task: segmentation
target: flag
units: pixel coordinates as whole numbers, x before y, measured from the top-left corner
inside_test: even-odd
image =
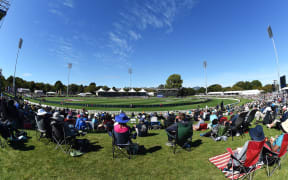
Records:
[[[269,35],[269,38],[273,38],[273,34],[271,26],[269,25],[267,30]]]

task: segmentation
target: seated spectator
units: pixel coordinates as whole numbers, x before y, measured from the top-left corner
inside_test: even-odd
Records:
[[[262,141],[266,138],[265,137],[262,126],[258,125],[255,126],[257,127],[249,129],[249,133],[251,140],[256,141]],[[246,154],[248,146],[249,140],[247,140],[243,147],[239,148],[238,147],[235,153],[234,151],[234,155],[238,160],[242,161],[245,161],[246,157]],[[228,173],[232,172],[232,161],[231,158],[227,165],[227,168],[224,168],[223,172],[228,172]],[[234,160],[233,162],[234,170],[237,170],[237,167],[240,165],[238,161]]]
[[[123,113],[121,113],[115,117],[116,124],[114,126],[114,132],[113,132],[115,136],[117,141],[116,143],[119,144],[128,144],[132,145],[128,148],[131,148],[126,150],[132,151],[133,154],[136,154],[139,148],[139,146],[138,145],[133,143],[131,139],[132,135],[132,130],[127,124],[130,120],[126,115],[126,114],[122,112]]]
[[[275,120],[270,124],[265,125],[269,128],[270,128],[274,127],[278,122],[279,124],[280,125],[281,123],[286,121],[288,118],[288,113],[287,108],[285,105],[282,109],[283,113],[282,117],[281,115],[279,120],[277,119]],[[279,126],[277,126],[279,127],[281,126]]]
[[[173,112],[169,114],[166,121],[165,122],[165,127],[169,127],[171,125],[175,123],[176,116],[175,116]]]
[[[135,125],[135,129],[138,136],[140,137],[147,136],[148,132],[148,128],[144,122],[145,119],[141,118],[139,122],[139,124]]]
[[[102,117],[102,115],[101,116],[103,119],[103,122],[97,126],[99,127],[97,128],[103,129],[103,128],[107,131],[110,136],[112,136],[112,133],[114,122],[112,119],[111,115],[107,113]]]
[[[274,138],[271,137],[269,142],[268,140],[266,143],[270,148],[272,152],[279,152],[281,148],[282,143],[284,135],[284,134],[288,132],[288,121],[286,121],[280,124],[282,125],[280,126],[283,133],[279,136],[277,136]]]
[[[200,115],[199,114],[197,121],[198,119],[198,123],[195,125],[193,125],[193,130],[199,130],[200,126],[200,124],[204,124],[205,123],[203,119],[202,119]]]
[[[37,119],[35,119],[39,122],[36,122],[39,127],[38,128],[42,130],[45,130],[45,134],[43,134],[45,137],[50,138],[52,137],[52,133],[51,124],[50,126],[51,120],[50,122],[49,116],[45,110],[43,109],[38,109],[37,115]]]
[[[97,129],[98,124],[97,113],[95,113],[92,119],[91,126],[92,124],[93,131],[96,127]]]
[[[216,114],[216,111],[215,110],[211,112],[213,113],[210,115],[210,124],[207,126],[210,128],[212,128],[212,123],[215,119],[218,120],[218,118]]]
[[[83,114],[81,113],[76,120],[75,128],[79,130],[85,130],[86,128],[86,122],[84,121]]]
[[[166,128],[167,133],[168,133],[173,136],[174,134],[175,136],[178,127],[177,123],[175,123]],[[188,123],[188,121],[187,121],[184,113],[181,113],[177,116],[179,117],[178,119],[178,123]],[[172,144],[173,139],[172,137],[168,135],[168,142],[165,144],[168,146],[173,146],[173,142]],[[192,126],[191,128],[193,128]]]

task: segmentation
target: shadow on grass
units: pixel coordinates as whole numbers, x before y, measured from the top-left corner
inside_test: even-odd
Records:
[[[90,141],[89,146],[87,149],[87,153],[90,152],[94,152],[98,151],[103,148],[102,146],[95,144],[99,142],[91,142]]]
[[[195,147],[193,148],[200,146],[202,144],[202,140],[198,139],[199,140],[196,140],[191,143],[191,147]]]
[[[147,137],[159,135],[159,133],[149,133],[145,136],[143,137]]]
[[[17,143],[13,143],[8,145],[15,150],[26,151],[34,150],[35,148],[35,146],[26,146],[26,144],[24,143],[19,143],[21,142]]]
[[[153,153],[162,149],[162,147],[160,146],[155,146],[148,149],[145,148],[144,145],[140,145],[139,148],[137,155],[146,155],[148,153]]]

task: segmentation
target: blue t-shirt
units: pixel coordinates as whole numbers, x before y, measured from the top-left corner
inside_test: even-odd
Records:
[[[210,121],[211,123],[214,119],[218,119],[218,117],[214,114],[212,114],[210,117]]]
[[[281,148],[282,143],[284,135],[283,133],[282,135],[281,135],[274,141],[273,145],[275,146],[275,145],[279,146],[279,149],[277,151],[279,152]]]

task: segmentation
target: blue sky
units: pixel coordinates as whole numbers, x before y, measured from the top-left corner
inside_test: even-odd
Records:
[[[7,77],[13,74],[19,37],[23,37],[24,42],[19,58],[16,75],[25,79],[54,84],[58,79],[67,85],[67,63],[73,63],[70,80],[71,83],[84,84],[95,81],[97,85],[104,85],[120,87],[129,86],[129,79],[128,68],[133,68],[132,83],[133,87],[154,87],[165,83],[168,76],[174,73],[181,74],[185,87],[205,86],[203,64],[204,59],[208,62],[207,73],[209,85],[218,83],[224,86],[230,86],[238,81],[259,79],[265,84],[270,83],[277,78],[277,70],[273,45],[267,34],[267,25],[271,24],[279,55],[280,75],[288,73],[288,44],[288,10],[288,0],[271,1],[265,0],[143,0],[29,0],[14,0],[0,30],[0,66],[3,70],[3,74]]]

